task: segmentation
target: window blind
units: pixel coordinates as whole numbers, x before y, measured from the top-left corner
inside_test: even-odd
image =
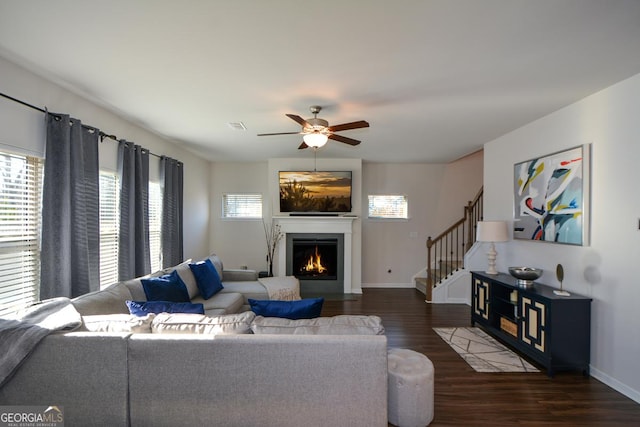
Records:
[[[111,172],[101,171],[100,174],[100,285],[102,289],[118,281],[118,243],[119,221],[119,181],[117,175]]]
[[[39,300],[40,254],[39,247],[41,213],[40,204],[42,187],[43,161],[34,157],[0,153],[0,278],[0,316],[12,313]]]
[[[368,217],[371,218],[399,219],[408,219],[408,201],[406,195],[368,195]]]
[[[262,218],[262,194],[223,194],[223,218]]]
[[[163,268],[161,240],[162,218],[162,206],[163,204],[161,187],[159,182],[149,182],[149,235],[151,271],[154,272]]]

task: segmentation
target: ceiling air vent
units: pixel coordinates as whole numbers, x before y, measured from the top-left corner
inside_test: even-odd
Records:
[[[231,129],[241,131],[246,131],[247,128],[246,127],[242,122],[228,122],[227,124]]]

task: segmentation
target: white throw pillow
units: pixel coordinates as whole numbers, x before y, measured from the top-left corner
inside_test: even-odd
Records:
[[[216,335],[245,334],[250,333],[251,323],[255,317],[255,313],[248,311],[242,313],[214,316],[208,316],[196,314],[178,313],[162,313],[158,314],[152,323],[152,332],[162,334],[203,334]]]
[[[385,331],[379,316],[356,315],[340,315],[332,317],[321,317],[310,319],[304,319],[292,320],[283,318],[256,316],[250,328],[254,334],[284,334],[329,335],[383,335]]]
[[[89,331],[94,332],[120,332],[143,333],[151,333],[151,325],[155,315],[152,313],[145,316],[137,316],[129,314],[90,315],[90,316],[82,316],[84,328]]]

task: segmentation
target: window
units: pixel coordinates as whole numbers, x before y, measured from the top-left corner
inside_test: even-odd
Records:
[[[262,218],[262,194],[223,194],[223,218]]]
[[[43,168],[43,160],[34,157],[0,153],[0,278],[0,316],[12,313],[39,300],[40,253],[39,246],[41,214],[41,199]]]
[[[396,219],[408,219],[408,203],[406,195],[368,195],[368,217],[371,218]]]
[[[149,182],[149,229],[150,251],[151,271],[154,272],[163,269],[161,239],[162,211],[163,196],[162,198],[162,190],[159,182]]]
[[[100,287],[104,288],[118,281],[118,255],[119,221],[119,180],[117,174],[112,172],[100,171]],[[149,182],[149,236],[151,271],[154,272],[162,269],[161,235],[162,193],[160,184],[156,182]]]
[[[100,174],[100,275],[100,287],[103,288],[118,281],[118,244],[119,222],[119,180],[116,173],[101,171]]]

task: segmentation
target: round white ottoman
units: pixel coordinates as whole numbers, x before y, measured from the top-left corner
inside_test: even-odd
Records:
[[[392,424],[399,427],[422,427],[430,424],[434,416],[434,368],[432,362],[424,355],[410,349],[388,349],[388,421]]]

